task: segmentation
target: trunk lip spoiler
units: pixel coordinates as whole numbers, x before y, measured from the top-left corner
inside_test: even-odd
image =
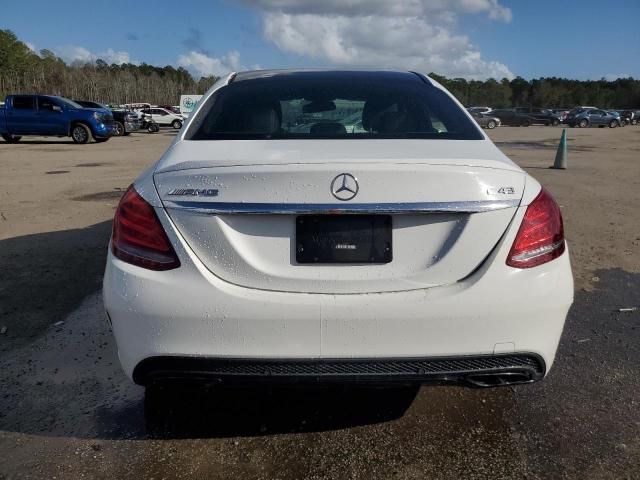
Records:
[[[169,209],[184,210],[208,215],[239,214],[289,215],[296,214],[408,214],[435,213],[479,213],[516,207],[520,206],[520,199],[503,199],[500,200],[462,201],[444,202],[409,202],[387,203],[357,203],[347,204],[325,203],[266,203],[232,202],[173,201],[163,200],[164,206]]]

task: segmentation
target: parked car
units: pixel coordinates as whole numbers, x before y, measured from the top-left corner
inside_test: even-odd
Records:
[[[620,112],[613,110],[609,110],[604,112],[616,118],[619,127],[623,127],[627,125],[627,123],[626,119],[622,116]]]
[[[111,112],[111,108],[103,104],[97,102],[81,100],[74,99],[73,101],[84,108],[88,108],[100,110],[103,110]]]
[[[566,122],[571,127],[575,127],[577,126],[582,128],[592,126],[597,126],[601,127],[608,126],[612,128],[619,126],[619,118],[601,109],[583,109],[579,108],[568,116]]]
[[[123,109],[116,109],[112,110],[113,115],[114,115],[116,130],[115,136],[125,136],[142,128],[142,123],[138,115],[134,112]]]
[[[142,102],[143,103],[131,103],[122,105],[123,108],[135,111],[139,111],[143,109],[151,108],[152,106],[151,104]]]
[[[172,113],[179,115],[181,114],[179,106],[167,105],[158,105],[155,107],[161,108],[167,110]]]
[[[638,121],[637,117],[636,112],[635,112],[631,110],[617,110],[616,112],[621,116],[621,120],[624,121],[625,124],[636,125]]]
[[[552,109],[552,112],[560,117],[561,122],[564,122],[566,118],[570,111],[570,109],[568,108],[560,108],[556,109]]]
[[[151,115],[154,121],[158,123],[158,125],[163,126],[170,126],[175,129],[180,129],[184,121],[184,117],[169,110],[164,108],[157,107],[143,108],[141,112],[146,115]]]
[[[580,107],[575,107],[570,110],[569,111],[565,117],[564,122],[564,123],[569,124],[570,120],[572,119],[579,114],[587,110],[587,109]]]
[[[214,383],[259,381],[453,383],[479,387],[527,383],[542,379],[551,368],[574,291],[560,207],[537,181],[506,157],[444,88],[425,76],[408,71],[311,71],[242,72],[221,78],[202,99],[189,128],[180,131],[168,151],[125,192],[116,210],[103,283],[103,302],[116,340],[119,359],[127,375],[137,383],[151,387],[184,378]],[[342,121],[358,110],[365,132],[349,132]],[[316,122],[305,131],[292,131],[302,114]]]
[[[147,103],[135,103],[133,104],[125,104],[123,108],[129,109],[137,116],[140,123],[140,129],[145,130],[149,133],[157,133],[159,130],[159,125],[153,117],[151,113],[151,109],[153,106]],[[144,113],[146,109],[147,113]]]
[[[493,110],[491,107],[485,106],[478,106],[474,107],[470,107],[466,109],[471,113],[472,112],[480,113],[482,114],[490,112]]]
[[[513,126],[523,126],[527,127],[535,123],[535,119],[528,115],[516,112],[514,109],[499,109],[491,111],[491,116],[495,117],[499,119],[502,125]]]
[[[556,126],[560,124],[563,118],[549,109],[530,107],[516,107],[515,109],[516,113],[527,115],[533,119],[532,121],[534,124],[538,124]]]
[[[157,133],[159,130],[159,124],[154,120],[150,114],[148,115],[140,112],[139,117],[141,124],[141,129],[145,130],[149,133]]]
[[[135,113],[122,109],[110,108],[97,102],[80,100],[74,100],[74,102],[86,108],[101,109],[110,113],[111,113],[114,119],[114,125],[115,129],[114,136],[125,136],[140,129],[141,123],[139,117]]]
[[[470,112],[470,114],[479,125],[484,128],[493,129],[501,124],[500,118],[489,115],[475,112]]]
[[[8,143],[16,143],[24,136],[30,135],[47,136],[71,137],[75,143],[82,144],[87,143],[93,138],[97,142],[106,142],[113,134],[115,130],[112,114],[102,109],[87,109],[68,99],[56,96],[40,95],[8,95],[5,101],[5,105],[0,111],[0,134]]]

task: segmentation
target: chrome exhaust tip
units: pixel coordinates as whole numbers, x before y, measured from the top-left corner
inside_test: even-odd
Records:
[[[465,380],[468,385],[481,388],[521,384],[532,383],[537,379],[532,373],[525,370],[519,370],[517,371],[510,371],[490,373],[483,373],[466,375]]]

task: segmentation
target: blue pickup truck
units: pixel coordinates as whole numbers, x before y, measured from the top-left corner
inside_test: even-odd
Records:
[[[113,117],[110,112],[99,109],[85,108],[72,101],[62,97],[45,95],[11,95],[6,97],[4,106],[0,107],[0,134],[7,143],[17,143],[25,135],[71,137],[75,144],[87,144],[92,138],[97,142],[105,142],[116,132]]]

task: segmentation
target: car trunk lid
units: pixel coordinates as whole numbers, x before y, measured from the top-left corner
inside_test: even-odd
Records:
[[[198,258],[212,273],[229,282],[251,288],[293,292],[339,294],[408,290],[450,284],[466,277],[480,265],[498,242],[512,219],[524,189],[525,174],[502,156],[489,141],[421,141],[421,155],[412,141],[345,141],[304,141],[313,144],[321,144],[323,151],[300,142],[246,142],[185,142],[196,146],[177,144],[161,162],[155,176],[156,186],[162,202],[178,230]],[[310,264],[299,262],[297,256],[296,222],[301,216],[318,214],[347,215],[390,215],[393,258],[389,263]],[[358,181],[357,196],[344,202],[332,194],[332,182],[346,172]]]

